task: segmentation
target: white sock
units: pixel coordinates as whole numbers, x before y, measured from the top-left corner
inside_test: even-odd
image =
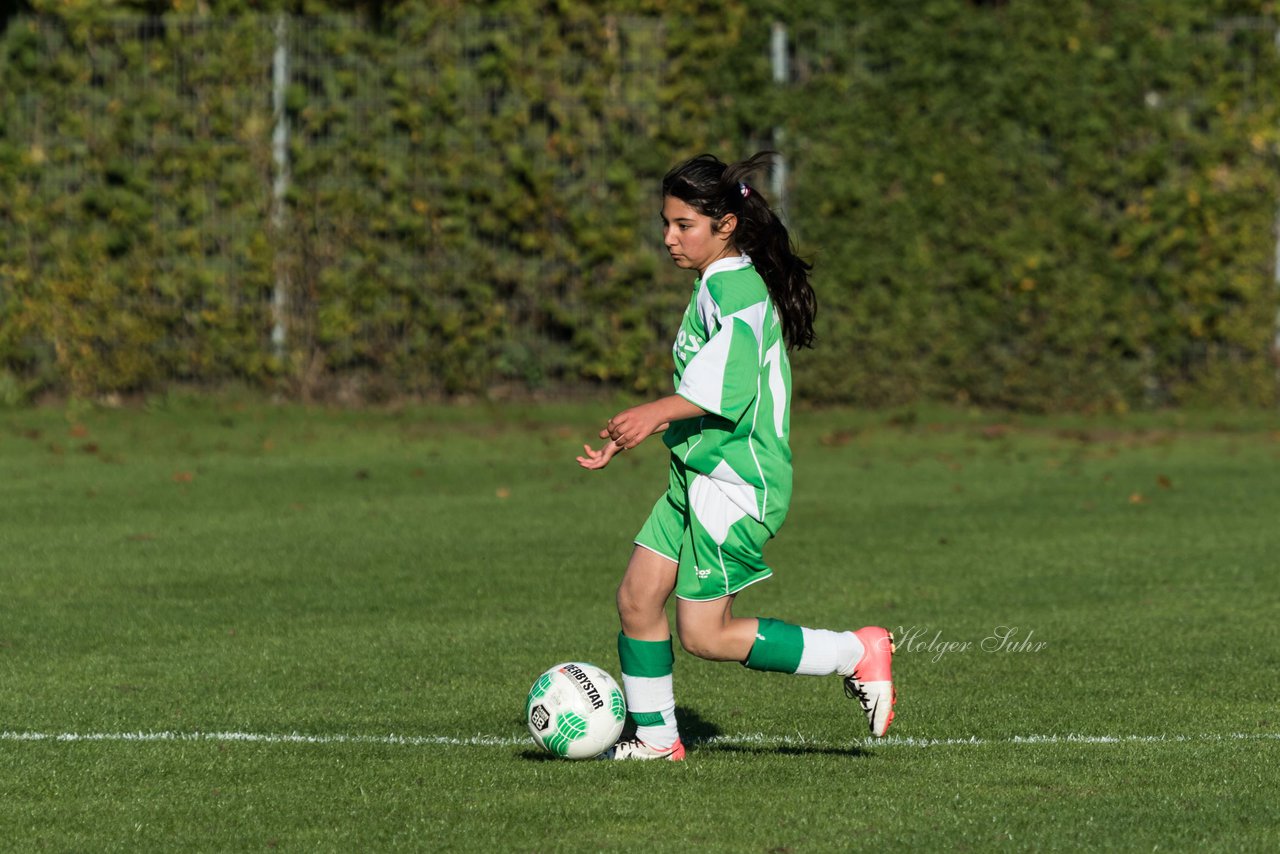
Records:
[[[813,629],[801,627],[804,645],[801,660],[795,673],[806,675],[826,675],[837,673],[843,676],[850,676],[864,652],[863,644],[852,631],[838,632],[822,629]]]
[[[672,675],[656,677],[642,677],[630,676],[624,673],[622,678],[628,711],[637,726],[636,738],[655,748],[664,749],[673,745],[679,738],[675,715],[675,704]]]

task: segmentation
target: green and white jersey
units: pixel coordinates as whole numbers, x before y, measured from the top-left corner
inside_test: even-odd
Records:
[[[792,472],[789,442],[789,405],[792,377],[780,322],[764,282],[746,255],[713,262],[696,284],[673,348],[675,392],[710,413],[704,417],[673,422],[663,437],[667,447],[692,470],[709,476],[734,505],[776,534],[787,513],[792,489]]]

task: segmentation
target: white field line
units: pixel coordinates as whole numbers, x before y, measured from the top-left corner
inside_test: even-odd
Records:
[[[892,736],[882,739],[867,738],[839,744],[800,735],[772,735],[761,733],[732,734],[690,740],[689,744],[709,746],[813,747],[830,749],[851,748],[903,748],[970,747],[1009,745],[1102,745],[1280,741],[1280,733],[1248,733],[1173,735],[1019,735],[997,738],[946,738],[940,739]],[[0,731],[0,742],[240,742],[244,743],[328,745],[332,744],[385,745],[416,747],[516,747],[534,744],[529,737],[476,735],[467,737],[376,735],[312,735],[289,733],[139,731],[133,732],[66,732]]]

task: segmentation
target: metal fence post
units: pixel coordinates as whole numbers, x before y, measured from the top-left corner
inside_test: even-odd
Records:
[[[783,149],[785,141],[785,129],[779,124],[773,130],[773,146],[777,151],[770,177],[770,190],[774,206],[784,223],[789,222],[787,194],[788,174],[787,160]],[[772,26],[771,39],[771,55],[772,77],[774,84],[779,87],[783,87],[790,82],[790,74],[788,44],[788,29],[785,23],[774,22]]]
[[[1275,217],[1275,247],[1273,263],[1273,287],[1280,293],[1280,205],[1278,205]],[[1280,390],[1280,307],[1276,312],[1272,359],[1275,365],[1277,390]],[[1280,25],[1276,25],[1273,34],[1273,44],[1276,51],[1280,55]]]
[[[282,12],[275,21],[275,48],[273,58],[273,70],[272,102],[274,126],[272,141],[272,155],[274,170],[272,194],[271,222],[275,247],[275,281],[272,303],[273,326],[271,336],[273,354],[283,365],[288,335],[287,311],[288,307],[288,266],[281,249],[285,242],[286,198],[290,179],[288,153],[288,120],[286,110],[286,91],[288,80],[287,18]]]

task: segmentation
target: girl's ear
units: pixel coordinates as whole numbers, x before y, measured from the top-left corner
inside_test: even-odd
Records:
[[[732,213],[726,213],[720,220],[715,230],[716,234],[723,239],[732,239],[734,233],[738,222],[736,215]]]

